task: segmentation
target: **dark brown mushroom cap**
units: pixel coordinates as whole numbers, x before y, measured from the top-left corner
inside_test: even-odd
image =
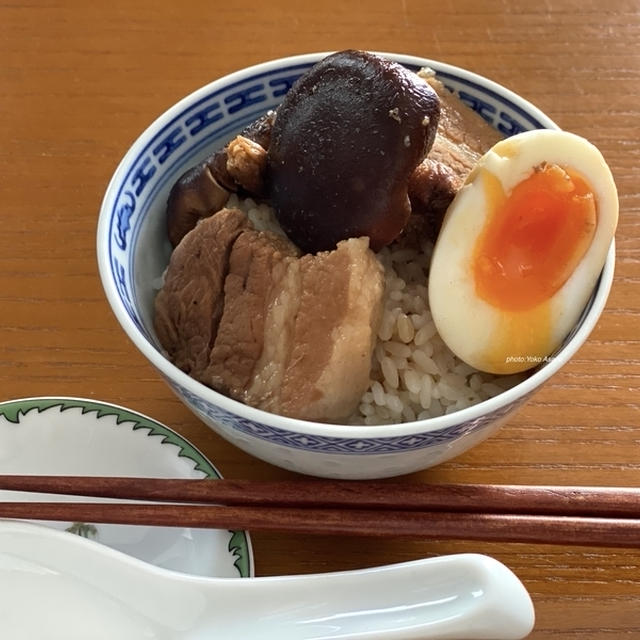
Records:
[[[256,167],[249,167],[250,175],[244,176],[230,173],[228,165],[228,145],[212,154],[203,162],[187,170],[172,187],[168,197],[166,215],[168,236],[173,247],[177,246],[183,237],[203,218],[213,214],[224,206],[232,192],[238,191],[248,184],[261,192],[248,190],[250,194],[256,196],[262,195],[262,175],[256,176]],[[251,123],[242,131],[241,136],[265,149],[269,146],[271,129],[275,116],[275,111],[270,111]]]
[[[410,205],[407,190],[409,176],[426,155],[434,141],[440,110],[439,100],[434,90],[424,81],[398,64],[367,52],[349,50],[330,55],[316,65],[291,88],[280,107],[272,130],[268,156],[268,180],[270,195],[278,220],[290,239],[304,251],[311,252],[333,249],[339,241],[350,237],[369,236],[372,249],[378,250],[396,238],[409,219]]]
[[[167,234],[173,247],[177,246],[183,237],[194,227],[200,219],[209,215],[222,208],[228,199],[230,192],[219,184],[205,162],[186,171],[173,186],[168,196],[166,217],[167,223]]]

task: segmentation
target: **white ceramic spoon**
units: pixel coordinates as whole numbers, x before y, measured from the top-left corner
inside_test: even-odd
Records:
[[[15,640],[144,640],[313,640],[346,639],[353,640],[518,639],[527,636],[534,624],[533,606],[526,589],[510,570],[490,557],[473,554],[461,554],[355,571],[310,575],[237,579],[196,577],[159,568],[93,541],[36,524],[0,520],[0,637]]]

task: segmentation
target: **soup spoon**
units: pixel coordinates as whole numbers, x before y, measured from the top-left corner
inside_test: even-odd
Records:
[[[360,570],[308,575],[236,579],[193,576],[157,567],[85,538],[34,523],[0,520],[0,637],[16,640],[88,640],[253,640],[407,640],[472,639],[515,640],[530,634],[534,620],[533,606],[527,591],[515,575],[497,560],[478,554],[451,555]]]

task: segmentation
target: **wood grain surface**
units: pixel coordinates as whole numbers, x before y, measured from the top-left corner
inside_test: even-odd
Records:
[[[106,303],[97,270],[95,254],[96,222],[101,199],[111,175],[128,146],[152,120],[181,97],[217,77],[247,65],[286,55],[351,47],[414,54],[465,67],[509,87],[545,111],[562,127],[587,137],[601,149],[616,178],[621,204],[615,281],[606,310],[585,347],[498,434],[460,458],[410,478],[433,482],[640,485],[640,118],[640,3],[636,0],[546,0],[542,2],[371,0],[181,2],[8,0],[0,3],[0,398],[5,399],[43,395],[82,396],[122,404],[166,423],[194,442],[229,478],[276,479],[295,475],[253,459],[231,446],[198,421],[173,395],[123,333]],[[640,551],[509,544],[383,540],[255,534],[253,540],[258,575],[344,570],[462,551],[485,552],[506,563],[523,581],[532,594],[538,617],[531,639],[597,640],[640,639]]]

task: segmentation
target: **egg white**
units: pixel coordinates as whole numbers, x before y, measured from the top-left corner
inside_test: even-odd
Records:
[[[516,135],[499,142],[482,157],[447,210],[433,253],[428,286],[430,307],[434,322],[443,340],[458,357],[475,368],[494,373],[514,373],[536,366],[553,352],[573,328],[592,293],[602,268],[617,225],[618,213],[618,196],[613,176],[600,151],[584,138],[565,131],[551,130],[535,130]],[[582,175],[595,197],[596,207],[596,227],[592,241],[585,254],[571,275],[546,303],[525,311],[509,311],[495,307],[478,296],[475,290],[472,263],[475,243],[487,220],[489,205],[483,175],[488,172],[497,178],[507,195],[538,166],[544,163],[554,164]],[[550,314],[550,332],[542,328]]]

